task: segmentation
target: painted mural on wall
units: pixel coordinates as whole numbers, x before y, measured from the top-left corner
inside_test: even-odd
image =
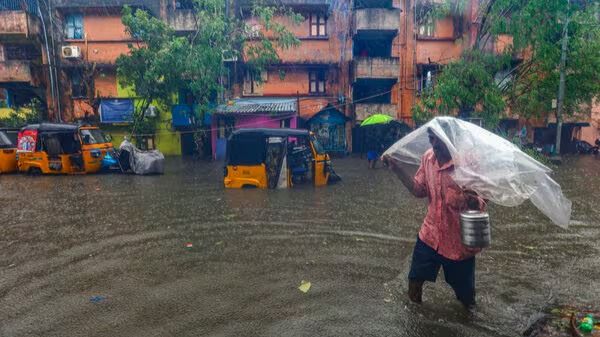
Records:
[[[325,109],[318,113],[307,121],[309,128],[323,147],[325,151],[329,153],[334,152],[346,152],[347,147],[345,130],[346,122],[349,120],[343,113],[329,105]]]

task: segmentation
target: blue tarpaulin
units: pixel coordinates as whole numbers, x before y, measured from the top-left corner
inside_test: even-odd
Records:
[[[103,99],[100,104],[100,113],[101,123],[125,123],[133,121],[134,105],[133,100],[129,99]]]
[[[172,106],[172,127],[187,127],[193,125],[194,120],[193,119],[193,106],[185,104],[178,104]]]

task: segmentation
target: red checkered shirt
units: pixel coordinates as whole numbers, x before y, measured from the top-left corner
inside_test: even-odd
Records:
[[[461,188],[450,178],[454,167],[452,160],[440,166],[431,148],[423,155],[421,164],[414,178],[414,192],[419,197],[428,197],[429,201],[427,214],[419,232],[419,237],[422,241],[435,250],[441,255],[451,260],[462,260],[472,257],[481,250],[468,248],[462,244],[460,224],[460,212],[467,209],[466,197]],[[479,206],[482,211],[486,205],[483,199],[479,198]]]

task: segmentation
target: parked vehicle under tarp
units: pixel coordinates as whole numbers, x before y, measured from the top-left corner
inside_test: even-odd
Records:
[[[119,160],[123,171],[126,172],[131,171],[138,175],[159,174],[164,174],[164,156],[160,151],[156,150],[144,151],[137,148],[130,142],[128,140],[124,140],[120,145],[120,151]]]

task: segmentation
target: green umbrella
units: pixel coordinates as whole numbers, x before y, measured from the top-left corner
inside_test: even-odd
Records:
[[[386,124],[394,120],[391,116],[382,114],[374,114],[363,120],[364,121],[360,124],[361,128],[363,126],[375,125],[382,124]]]

